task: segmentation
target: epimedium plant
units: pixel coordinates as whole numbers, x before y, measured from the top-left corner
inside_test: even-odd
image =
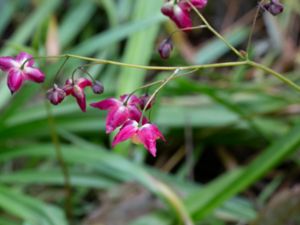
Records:
[[[109,134],[119,128],[118,132],[114,138],[112,145],[114,146],[126,140],[131,139],[133,143],[142,144],[149,151],[152,156],[156,157],[156,141],[160,139],[165,141],[163,134],[159,131],[158,127],[150,121],[146,114],[153,104],[156,96],[163,87],[173,79],[185,75],[192,73],[196,70],[204,68],[233,67],[235,66],[248,65],[264,71],[278,78],[295,89],[300,90],[299,86],[275,71],[261,64],[255,62],[250,59],[247,52],[251,43],[253,29],[250,35],[248,44],[247,51],[240,51],[230,44],[221,34],[216,31],[199,11],[204,9],[208,2],[207,0],[171,0],[165,2],[161,8],[161,12],[172,20],[180,30],[175,31],[161,43],[158,49],[161,58],[165,59],[169,58],[173,49],[172,39],[172,35],[179,31],[188,32],[195,29],[208,29],[217,37],[223,41],[237,56],[239,60],[232,62],[188,66],[180,67],[168,67],[146,66],[132,64],[68,54],[66,55],[43,57],[33,57],[27,53],[22,52],[15,57],[7,56],[0,57],[0,69],[7,74],[7,84],[12,94],[18,91],[27,80],[39,83],[44,82],[45,78],[44,73],[34,66],[35,60],[42,58],[53,58],[66,59],[57,73],[57,76],[65,64],[69,59],[74,58],[84,60],[92,64],[81,65],[75,69],[71,77],[65,81],[65,84],[61,87],[54,83],[52,88],[47,91],[46,96],[53,105],[58,105],[68,96],[73,96],[76,100],[82,112],[86,112],[86,98],[84,90],[87,88],[91,88],[95,94],[102,94],[104,90],[103,84],[92,77],[84,68],[87,66],[98,64],[111,64],[126,67],[138,68],[148,70],[157,70],[174,71],[168,78],[142,86],[138,90],[150,87],[156,85],[160,85],[151,96],[144,95],[140,96],[134,95],[137,90],[133,90],[131,93],[122,95],[120,99],[110,98],[91,104],[90,106],[102,110],[107,110],[108,114],[106,120],[106,133]],[[283,12],[284,7],[278,0],[262,1],[258,5],[258,12],[261,10],[266,11],[275,16]],[[193,22],[191,16],[193,10],[201,20],[203,24],[193,27]],[[78,69],[89,78],[83,77],[75,78],[75,73]],[[256,18],[254,18],[253,28],[255,26]]]

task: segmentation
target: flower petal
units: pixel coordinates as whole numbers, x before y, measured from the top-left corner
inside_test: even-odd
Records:
[[[82,78],[78,78],[80,79],[76,80],[76,84],[81,88],[83,89],[88,86],[92,86],[93,85],[92,81],[88,80],[90,79]]]
[[[99,102],[93,103],[90,105],[95,108],[99,108],[101,110],[109,110],[115,107],[118,107],[122,105],[122,104],[123,103],[118,100],[114,98],[110,98],[103,100]]]
[[[74,84],[73,91],[72,95],[75,97],[78,104],[82,111],[85,112],[86,110],[86,100],[85,95],[83,91],[79,86],[75,85]]]
[[[129,120],[120,130],[116,136],[114,138],[112,145],[113,147],[119,143],[124,141],[128,139],[133,137],[138,129],[138,123],[135,121]]]
[[[24,79],[24,75],[21,70],[20,70],[16,68],[13,68],[8,71],[7,84],[12,94],[20,89],[23,83]]]
[[[124,124],[128,118],[129,117],[129,113],[127,108],[126,107],[122,105],[122,106],[111,109],[108,114],[106,121],[106,133],[110,133],[116,129],[118,127]]]
[[[176,23],[179,28],[185,28],[192,27],[192,21],[187,10],[185,10],[179,6],[177,5],[175,5],[174,8],[174,15],[171,17],[170,18]]]
[[[191,2],[196,8],[200,9],[204,8],[207,4],[207,0],[191,0]],[[180,3],[180,7],[184,10],[191,10],[191,7],[189,3],[185,1],[184,1]]]
[[[14,67],[15,61],[12,57],[0,57],[0,69],[4,71],[7,71],[13,67]]]
[[[138,130],[137,135],[137,136],[146,149],[150,152],[152,156],[156,157],[156,139],[153,134],[151,130],[152,129],[150,129],[144,125]],[[147,125],[149,125],[148,123]]]
[[[142,115],[142,112],[135,106],[129,106],[131,105],[127,106],[127,107],[129,111],[129,119],[135,120],[135,121],[139,122]],[[145,117],[143,117],[142,125],[143,124],[144,124],[148,122],[148,119]]]
[[[45,76],[39,69],[31,67],[25,67],[24,69],[24,73],[26,76],[26,78],[30,80],[35,82],[40,83],[44,82],[45,78]]]
[[[27,60],[29,61],[27,61],[25,66],[32,67],[34,63],[34,61],[32,55],[29,54],[25,52],[20,52],[22,53],[18,53],[20,54],[16,56],[16,62],[17,60],[20,64],[21,65]],[[31,60],[28,60],[29,59]]]

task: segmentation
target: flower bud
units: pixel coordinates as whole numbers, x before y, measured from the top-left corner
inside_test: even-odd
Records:
[[[102,83],[98,81],[95,81],[93,84],[92,89],[95,94],[102,94],[104,91],[104,87]]]
[[[163,40],[158,49],[159,54],[162,59],[166,59],[169,58],[170,55],[173,49],[173,46],[171,38],[166,38],[168,39]]]
[[[275,16],[283,12],[284,8],[283,4],[280,3],[279,0],[272,0],[268,3],[263,5],[263,8],[269,12],[274,16]]]
[[[139,107],[143,110],[146,106],[147,102],[149,101],[150,97],[148,94],[146,94],[142,95],[139,99],[140,99]],[[151,108],[154,102],[154,99],[152,99],[150,103],[148,105],[146,109],[147,110]]]
[[[62,102],[66,95],[65,91],[57,86],[58,85],[54,84],[53,88],[49,90],[48,90],[46,95],[48,100],[53,104],[56,105]]]

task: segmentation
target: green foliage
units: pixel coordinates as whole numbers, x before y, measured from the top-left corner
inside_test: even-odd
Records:
[[[296,153],[300,146],[299,103],[298,93],[267,74],[260,73],[246,66],[222,69],[208,69],[197,71],[192,75],[173,80],[163,89],[156,101],[151,118],[160,128],[166,137],[168,143],[159,143],[157,159],[147,158],[145,149],[126,143],[115,150],[110,150],[110,140],[105,134],[105,113],[89,107],[87,113],[81,112],[73,99],[67,99],[57,107],[50,106],[63,157],[68,169],[72,188],[72,205],[73,217],[69,222],[66,214],[65,178],[58,161],[49,126],[49,117],[44,96],[45,91],[53,82],[54,76],[62,61],[56,60],[36,60],[47,76],[45,87],[41,88],[34,84],[24,86],[20,92],[11,97],[6,85],[5,78],[1,73],[0,86],[0,224],[13,225],[17,224],[50,225],[81,224],[104,203],[95,196],[113,193],[113,189],[130,182],[140,185],[145,192],[149,193],[159,200],[160,206],[137,217],[130,218],[130,225],[165,225],[178,224],[181,210],[194,220],[195,224],[219,225],[242,222],[249,223],[258,217],[259,211],[255,206],[265,207],[268,199],[284,181],[290,181],[288,171],[277,166],[289,164],[299,174],[299,157]],[[0,8],[0,37],[5,40],[0,52],[1,56],[13,54],[24,49],[35,55],[47,55],[46,45],[50,18],[55,18],[58,24],[53,27],[59,35],[55,41],[62,53],[70,53],[144,65],[163,65],[182,66],[192,62],[198,64],[222,62],[235,57],[220,40],[201,33],[201,46],[186,47],[193,42],[200,44],[197,32],[189,37],[177,32],[174,39],[176,49],[170,61],[160,61],[155,50],[158,42],[167,36],[167,30],[172,27],[160,13],[161,0],[123,0],[67,1],[51,0],[29,1],[6,1]],[[99,96],[87,93],[88,104],[107,97],[125,94],[147,82],[168,76],[166,72],[141,70],[109,65],[98,65],[88,69],[93,76],[104,83],[106,94]],[[240,24],[223,33],[236,48],[244,49],[249,34],[250,24]],[[278,64],[278,48],[270,49],[262,54],[260,48],[253,47],[252,54],[271,67]],[[286,9],[289,13],[283,17],[275,18],[282,24],[278,28],[287,31],[287,26],[299,12],[299,5],[288,3]],[[58,82],[63,82],[82,61],[71,59],[63,70]],[[283,75],[299,83],[296,69],[299,64],[295,56],[292,69]],[[265,182],[269,181],[250,199],[245,193],[251,192],[258,182]],[[265,26],[274,32],[274,17]],[[206,161],[205,154],[216,154],[213,161]],[[193,171],[197,180],[188,178]],[[171,203],[178,200],[179,209]],[[214,170],[219,167],[223,168],[211,176]],[[148,88],[150,94],[155,88]],[[223,148],[225,155],[220,153]]]

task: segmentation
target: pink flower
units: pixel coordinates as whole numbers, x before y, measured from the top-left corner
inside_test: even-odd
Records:
[[[189,14],[188,10],[183,7],[179,4],[174,4],[171,0],[170,2],[166,2],[161,9],[161,12],[165,15],[169,17],[170,19],[174,21],[179,28],[184,28],[191,27],[192,25],[192,21],[189,15]]]
[[[80,78],[75,80],[69,79],[67,80],[63,89],[65,91],[66,95],[71,95],[76,98],[76,100],[81,110],[84,112],[86,111],[86,99],[84,91],[84,87],[85,88],[89,86],[91,87],[94,84],[88,79],[84,78]]]
[[[92,103],[91,106],[97,108],[101,110],[108,110],[108,115],[106,119],[106,133],[110,133],[116,129],[118,127],[122,125],[129,119],[136,120],[134,121],[139,121],[142,115],[142,114],[138,107],[140,103],[140,99],[137,96],[133,95],[129,97],[128,95],[124,95],[120,97],[120,100],[113,98],[109,98],[96,103]],[[145,117],[144,119],[143,117],[144,122],[147,122]]]
[[[189,12],[190,12],[191,8],[190,4],[184,0],[179,1],[179,3],[177,3],[173,0],[166,2],[161,9],[161,12],[175,22],[178,27],[183,29],[186,28],[192,27],[192,20],[191,20]],[[191,2],[196,8],[201,9],[205,7],[207,3],[207,0],[190,0]]]
[[[9,88],[12,94],[20,89],[25,80],[29,80],[34,82],[41,83],[44,81],[45,77],[43,73],[38,69],[33,67],[34,63],[32,56],[27,53],[23,52],[22,52],[14,58],[12,57],[0,57],[0,69],[8,74],[7,81],[8,88]]]
[[[200,9],[204,8],[207,4],[207,0],[190,0],[190,2],[198,9]],[[180,4],[183,9],[187,10],[191,10],[191,6],[190,5],[187,1],[183,0]]]
[[[140,127],[139,126],[138,122],[137,122],[133,120],[128,120],[122,127],[118,133],[115,137],[113,141],[113,146],[117,145],[117,144],[126,140],[131,139],[133,143],[138,144],[143,144],[145,148],[149,151],[151,155],[155,157],[156,155],[156,140],[161,138],[164,142],[166,140],[159,130],[156,125],[148,123],[146,123]]]

